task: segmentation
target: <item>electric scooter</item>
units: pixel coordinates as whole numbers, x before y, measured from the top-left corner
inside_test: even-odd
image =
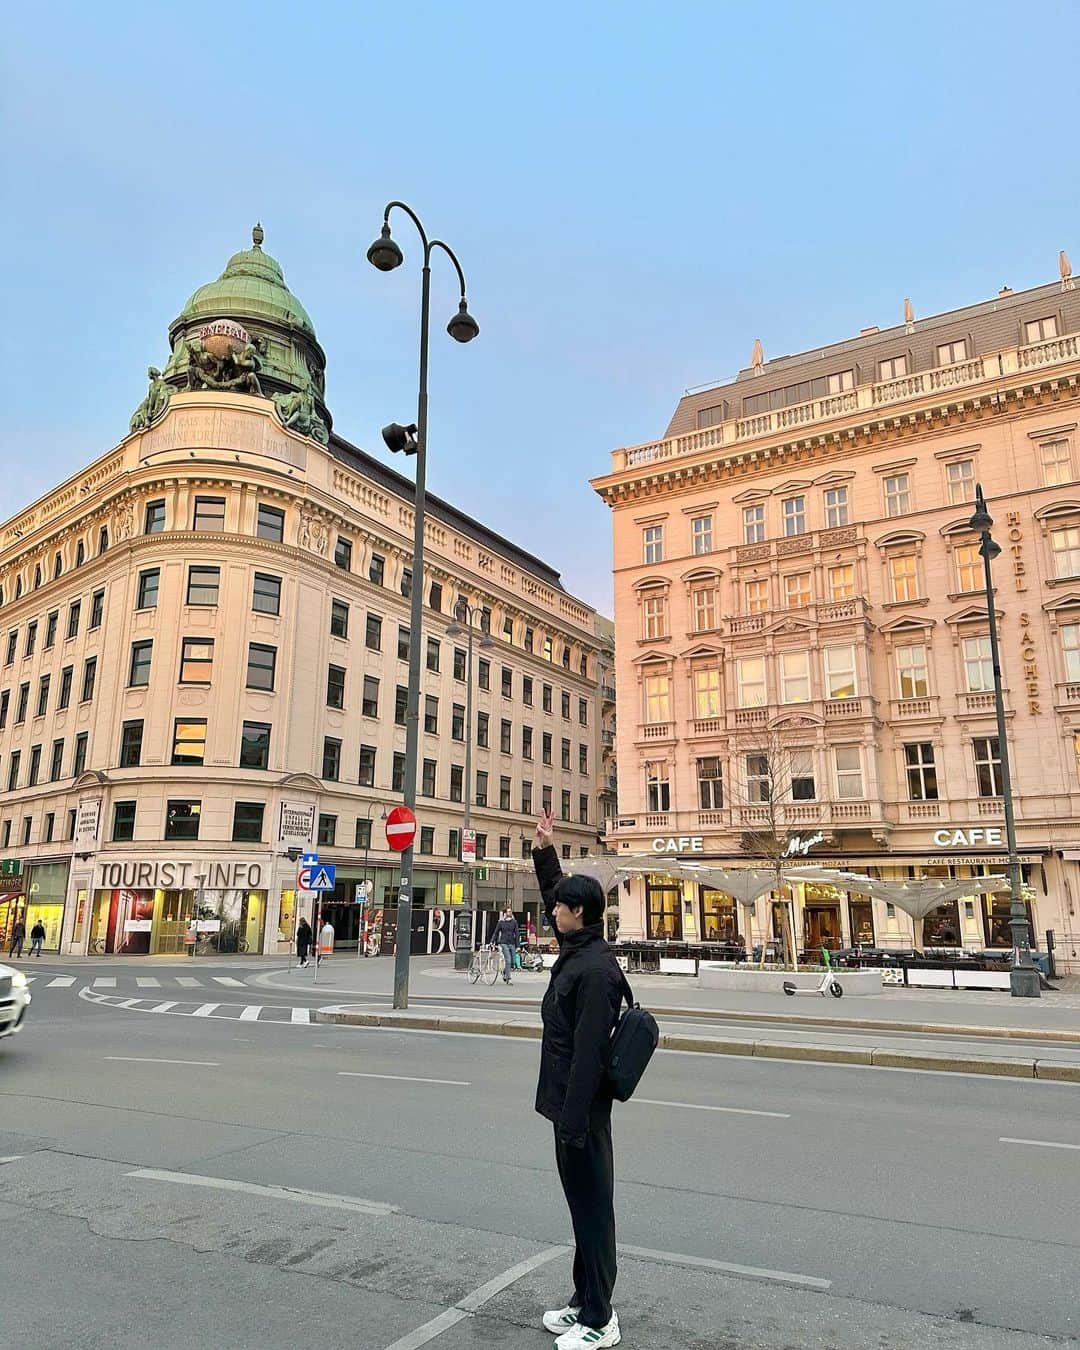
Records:
[[[816,994],[824,997],[827,993],[836,998],[842,997],[843,993],[842,985],[836,977],[827,950],[823,948],[822,953],[826,968],[818,985],[813,988],[800,988],[790,981],[784,981],[782,987],[787,996]]]

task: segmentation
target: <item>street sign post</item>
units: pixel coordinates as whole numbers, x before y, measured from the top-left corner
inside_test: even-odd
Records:
[[[403,853],[412,846],[417,831],[417,819],[412,810],[404,805],[394,806],[387,816],[385,826],[386,838],[390,848]]]
[[[461,860],[464,866],[473,866],[476,862],[476,846],[477,832],[472,829],[464,829],[462,833],[461,852]]]

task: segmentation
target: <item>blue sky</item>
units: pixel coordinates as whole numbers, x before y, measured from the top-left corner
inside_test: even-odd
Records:
[[[561,569],[568,588],[605,609],[610,605],[610,518],[586,480],[606,470],[610,449],[660,435],[683,388],[734,374],[759,335],[770,357],[898,321],[905,295],[921,315],[1054,279],[1059,247],[1080,264],[1075,157],[1077,5],[1071,0],[953,0],[950,4],[730,3],[370,3],[62,4],[45,1],[7,14],[3,61],[4,303],[3,519],[117,442],[145,389],[145,367],[166,359],[166,327],[194,288],[217,276],[257,219],[328,353],[327,397],[341,434],[381,456],[380,425],[414,416],[418,285],[414,241],[401,229],[408,267],[384,277],[363,260],[388,197],[404,197],[460,253],[482,337],[461,348],[441,332],[455,305],[449,267],[435,275],[429,486]]]

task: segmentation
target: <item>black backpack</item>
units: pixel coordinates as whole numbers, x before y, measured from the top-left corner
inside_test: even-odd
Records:
[[[615,1100],[626,1101],[631,1098],[658,1044],[659,1029],[654,1016],[635,1002],[631,988],[623,977],[623,994],[628,1005],[621,1014],[612,1034],[606,1076]]]

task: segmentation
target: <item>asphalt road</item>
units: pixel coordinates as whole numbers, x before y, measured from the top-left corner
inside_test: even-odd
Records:
[[[0,1159],[1,1346],[270,1350],[304,1344],[372,1350],[550,1345],[535,1314],[566,1296],[567,1224],[554,1172],[549,1127],[531,1112],[536,1042],[311,1025],[293,1014],[309,1000],[251,984],[251,966],[196,968],[200,986],[178,985],[188,967],[146,969],[159,985],[135,987],[131,967],[95,965],[90,977],[46,964],[35,973],[28,1030],[0,1046]],[[1080,1338],[1080,1086],[667,1053],[655,1058],[637,1100],[617,1113],[621,1262],[617,1300],[628,1346],[686,1350],[943,1347],[1025,1350]],[[162,1013],[97,1005],[80,996],[89,981],[116,977],[118,992],[174,1005]]]

